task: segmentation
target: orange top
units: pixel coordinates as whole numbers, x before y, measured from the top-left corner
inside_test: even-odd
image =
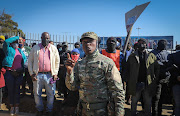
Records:
[[[110,58],[115,62],[116,66],[118,69],[119,71],[120,69],[120,50],[116,50],[116,53],[109,53],[105,51],[107,50],[103,49],[102,52],[102,54]]]

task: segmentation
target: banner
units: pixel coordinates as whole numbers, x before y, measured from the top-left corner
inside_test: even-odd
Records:
[[[151,2],[147,2],[147,3],[140,5],[137,6],[131,10],[126,13],[125,16],[126,28],[127,32],[129,32],[135,22],[144,10],[149,4]]]

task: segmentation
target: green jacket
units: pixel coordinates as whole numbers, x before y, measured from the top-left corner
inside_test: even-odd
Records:
[[[150,94],[150,95],[154,95],[155,94],[156,86],[156,81],[157,83],[160,67],[157,61],[156,57],[153,53],[149,53],[147,50],[145,54],[146,71],[146,81],[145,86],[147,90],[148,88],[148,90]],[[127,62],[127,74],[126,74],[128,81],[127,92],[131,95],[135,95],[136,93],[136,84],[138,80],[139,71],[140,63],[139,58],[138,51],[136,51],[130,55]]]
[[[10,44],[20,39],[19,38],[18,36],[14,36],[16,37],[12,37],[5,40],[3,46],[3,50],[5,54],[5,58],[3,60],[2,65],[8,67],[12,67],[14,59],[15,54],[16,52],[14,48],[12,48]],[[27,59],[25,55],[21,49],[19,47],[18,50],[22,56],[22,65],[24,68],[24,65]]]
[[[93,103],[108,102],[110,97],[113,102],[114,102],[116,115],[123,114],[124,114],[124,106],[125,94],[123,88],[123,86],[120,74],[113,60],[101,54],[100,54],[98,50],[95,50],[94,54],[88,55],[80,61],[77,62],[71,75],[66,74],[66,85],[68,89],[73,90],[79,90],[79,95],[81,103],[82,102],[89,103],[89,104]]]

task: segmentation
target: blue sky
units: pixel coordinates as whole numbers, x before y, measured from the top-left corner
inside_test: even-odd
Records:
[[[127,34],[125,24],[125,13],[127,12],[136,6],[150,1],[150,0],[0,0],[1,4],[0,11],[1,11],[5,8],[6,13],[13,14],[13,20],[19,23],[19,28],[23,30],[23,32],[34,33],[41,33],[45,31],[49,32],[51,34],[62,34],[67,32],[73,35],[80,35],[85,32],[89,31],[93,31],[99,35],[97,36],[126,36]],[[180,6],[179,8],[180,0],[151,0],[151,3],[149,5],[141,15],[135,23],[132,30],[132,36],[138,36],[138,31],[136,28],[140,27],[141,28],[139,32],[140,36],[174,36],[174,41],[178,41],[178,44],[180,44],[180,34],[179,30],[180,24]]]

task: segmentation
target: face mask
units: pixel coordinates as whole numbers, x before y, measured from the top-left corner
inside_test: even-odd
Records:
[[[78,59],[80,55],[81,54],[76,55],[73,55],[71,54],[72,61],[73,59],[76,63]]]
[[[61,49],[63,48],[59,48],[59,51],[63,50]]]
[[[107,44],[107,48],[109,52],[111,52],[115,51],[116,47],[116,44],[108,43]]]
[[[49,44],[49,40],[47,39],[42,39],[42,44],[44,47],[48,45]]]
[[[162,43],[161,41],[158,45],[158,49],[161,50],[165,50],[166,48],[166,43],[162,41]]]
[[[16,49],[18,48],[18,43],[13,43],[12,46],[15,50]]]
[[[159,45],[158,48],[160,50],[165,50],[166,48],[166,46],[164,45]]]
[[[19,48],[22,48],[23,44],[19,44]]]
[[[67,46],[63,46],[62,49],[63,51],[67,51],[68,47]]]
[[[80,48],[80,45],[75,45],[75,48]]]
[[[143,51],[145,50],[146,46],[143,44],[139,44],[138,49],[138,50],[142,52]]]

